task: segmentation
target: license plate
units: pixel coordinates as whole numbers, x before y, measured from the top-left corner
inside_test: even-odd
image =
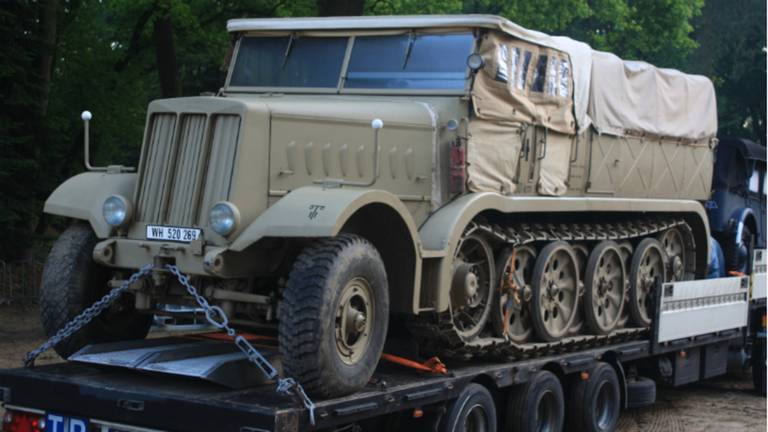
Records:
[[[90,427],[89,422],[87,419],[65,416],[51,413],[47,413],[46,419],[45,432],[90,432]]]
[[[176,242],[189,243],[199,238],[202,232],[200,229],[166,226],[147,225],[146,230],[146,238],[149,240],[160,240]]]

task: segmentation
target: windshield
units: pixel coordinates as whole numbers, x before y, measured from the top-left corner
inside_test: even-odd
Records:
[[[337,88],[348,39],[344,37],[318,38],[285,36],[287,37],[247,37],[242,39],[230,81],[230,86],[286,87]]]
[[[352,51],[344,87],[355,88],[435,89],[463,89],[467,72],[466,60],[471,52],[473,39],[471,34],[443,34],[439,35],[409,35],[357,37]]]
[[[341,74],[345,74],[342,86],[347,89],[412,89],[435,90],[463,90],[468,76],[466,61],[473,48],[474,39],[471,33],[432,34],[411,34],[355,37],[346,70],[342,70],[349,37],[301,37],[297,36],[267,37],[245,37],[241,39],[230,79],[229,85],[236,87],[296,87],[337,89]]]

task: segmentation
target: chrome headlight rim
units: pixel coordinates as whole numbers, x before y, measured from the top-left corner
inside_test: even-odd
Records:
[[[214,232],[220,236],[227,237],[237,230],[240,224],[240,213],[237,207],[232,203],[228,201],[221,201],[214,204],[211,208],[209,214],[209,224]],[[226,223],[222,226],[216,222],[222,219],[222,215],[225,219]]]
[[[133,207],[130,201],[121,195],[114,194],[107,197],[104,201],[102,207],[102,216],[107,224],[113,227],[122,227],[128,224],[132,220],[133,214]]]

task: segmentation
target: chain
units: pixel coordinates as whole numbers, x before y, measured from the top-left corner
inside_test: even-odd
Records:
[[[229,325],[229,319],[221,307],[210,305],[206,298],[202,296],[185,275],[174,265],[165,265],[165,269],[174,275],[205,312],[206,319],[215,327],[226,332],[229,336],[234,338],[234,345],[245,354],[250,362],[254,363],[264,374],[269,379],[278,379],[276,391],[281,394],[296,397],[308,411],[311,425],[315,426],[315,405],[298,382],[291,378],[279,378],[277,370],[245,337],[237,334],[236,330]],[[29,368],[34,366],[35,359],[44,352],[69,338],[109,307],[134,283],[146,277],[150,276],[153,271],[153,265],[146,265],[132,275],[119,286],[111,291],[78,315],[38,348],[27,353],[24,360],[24,366]]]
[[[229,320],[225,312],[218,306],[211,306],[208,302],[189,281],[187,277],[174,265],[167,264],[165,268],[174,275],[205,312],[206,319],[215,327],[226,332],[229,336],[234,338],[234,344],[247,356],[248,360],[257,365],[268,379],[274,379],[278,377],[278,372],[274,367],[245,337],[237,334],[236,330],[229,325]],[[302,386],[292,378],[278,378],[278,384],[276,389],[278,393],[296,397],[305,407],[308,411],[311,425],[315,426],[315,404],[308,396]]]
[[[146,265],[137,272],[132,275],[118,287],[112,290],[95,303],[91,305],[70,321],[53,336],[44,343],[38,348],[27,353],[24,360],[24,366],[28,368],[33,367],[36,359],[41,354],[68,339],[114,303],[131,285],[141,279],[150,275],[152,271],[152,265]]]

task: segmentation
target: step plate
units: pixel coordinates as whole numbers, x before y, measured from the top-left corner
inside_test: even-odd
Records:
[[[225,341],[200,340],[192,338],[171,337],[164,338],[108,343],[89,345],[70,356],[68,360],[76,362],[131,369],[150,372],[176,375],[201,379],[235,389],[240,389],[263,384],[268,381],[258,367],[248,361],[244,353],[238,350],[233,343]],[[278,351],[275,347],[259,346],[259,351],[282,373]]]

